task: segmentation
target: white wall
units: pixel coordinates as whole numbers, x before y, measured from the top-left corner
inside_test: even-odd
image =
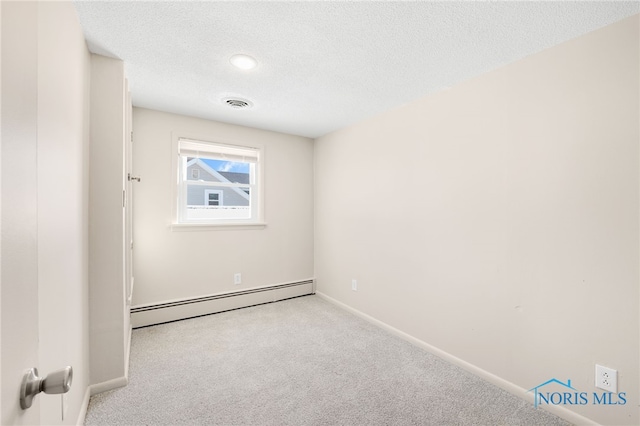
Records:
[[[2,73],[2,63],[3,59],[2,50],[2,32],[0,29],[0,189],[2,186],[2,143],[3,133],[1,129],[3,129],[2,124],[3,117],[2,112],[2,88],[3,84]],[[2,326],[2,262],[0,258],[0,354],[2,354],[2,332],[1,334]],[[3,412],[2,407],[3,403],[2,394],[2,386],[0,385],[0,420],[2,417]],[[0,195],[0,235],[2,235],[2,198]],[[0,384],[2,383],[2,365],[0,361]],[[2,8],[0,5],[0,24],[2,21]],[[1,252],[1,240],[0,242],[0,254]]]
[[[550,379],[571,380],[575,388],[592,393],[595,362],[618,370],[619,390],[627,393],[627,405],[605,407],[592,405],[567,407],[602,424],[638,424],[639,380],[639,94],[639,20],[636,16],[438,93],[316,140],[315,144],[315,269],[318,291],[484,371],[505,387],[515,383],[521,393]],[[359,279],[358,292],[351,291],[351,279]]]
[[[0,8],[5,12],[3,26],[3,59],[6,52],[16,55],[3,64],[3,71],[12,70],[3,90],[3,116],[9,117],[9,123],[3,122],[3,136],[10,136],[3,143],[3,204],[11,213],[8,230],[18,243],[7,250],[3,231],[2,266],[15,265],[5,269],[20,273],[2,282],[3,311],[2,385],[5,391],[2,403],[2,424],[75,424],[84,408],[83,402],[89,383],[88,309],[88,185],[89,55],[73,5],[69,3],[4,2]],[[64,399],[68,408],[62,421],[62,396],[41,394],[36,399],[32,408],[26,411],[20,409],[18,402],[20,379],[26,368],[37,367],[42,376],[67,365],[73,366],[74,377],[71,389]],[[36,354],[25,353],[23,342],[35,340]],[[36,330],[20,326],[35,312]],[[35,292],[27,284],[36,281]],[[10,132],[5,134],[5,124],[10,124]],[[25,289],[16,288],[24,284]]]
[[[90,324],[91,383],[98,386],[92,392],[105,390],[126,384],[127,368],[127,350],[130,337],[129,316],[126,300],[124,254],[124,212],[123,207],[125,122],[126,104],[124,66],[122,61],[91,54],[91,123],[89,231]]]
[[[134,266],[135,284],[133,305],[150,304],[159,302],[303,280],[313,277],[313,203],[312,140],[304,138],[138,108],[134,108],[134,137],[133,170],[143,179],[134,185]],[[192,137],[199,136],[208,140],[242,144],[261,143],[264,147],[265,220],[268,225],[262,229],[234,229],[195,231],[172,230],[172,199],[171,156],[172,132],[185,132]],[[233,285],[233,273],[242,273],[242,285]]]

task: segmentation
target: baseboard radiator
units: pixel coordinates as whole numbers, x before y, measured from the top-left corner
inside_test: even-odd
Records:
[[[246,307],[283,300],[315,293],[315,283],[314,279],[254,288],[193,298],[188,298],[152,304],[131,306],[131,327],[136,328],[221,312]]]

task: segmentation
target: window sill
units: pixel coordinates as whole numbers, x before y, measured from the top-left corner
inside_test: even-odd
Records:
[[[229,230],[247,230],[264,229],[267,225],[267,223],[263,222],[243,223],[233,222],[227,223],[219,223],[215,224],[211,223],[172,223],[170,227],[172,231],[206,231]]]

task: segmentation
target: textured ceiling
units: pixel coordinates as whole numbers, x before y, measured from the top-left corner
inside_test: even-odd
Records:
[[[549,2],[442,2],[338,1],[251,2],[229,1],[207,2],[75,1],[76,8],[91,52],[124,60],[134,105],[154,109],[310,137],[317,137],[448,87],[467,79],[640,12],[640,2]],[[228,61],[236,53],[248,53],[260,62],[253,71],[238,71]],[[253,108],[241,110],[230,108],[220,100],[226,97],[238,97],[251,100]]]

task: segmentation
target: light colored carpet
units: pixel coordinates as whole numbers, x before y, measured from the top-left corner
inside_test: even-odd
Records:
[[[307,296],[295,299],[135,330],[133,334],[130,362],[130,384],[126,387],[91,397],[85,425],[459,425],[568,425],[564,421],[401,339],[315,296]]]

